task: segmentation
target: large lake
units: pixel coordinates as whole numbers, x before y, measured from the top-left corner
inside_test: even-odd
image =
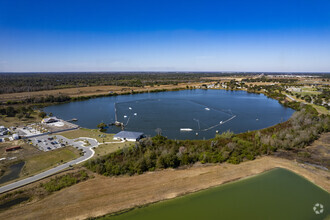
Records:
[[[76,118],[78,119],[77,124],[83,127],[90,128],[95,128],[100,122],[109,123],[114,122],[116,119],[125,124],[125,130],[142,132],[149,136],[155,136],[157,127],[161,129],[163,135],[173,139],[205,139],[213,138],[217,132],[221,132],[229,130],[237,133],[265,128],[287,120],[288,120],[294,111],[279,104],[277,100],[271,99],[262,94],[254,94],[243,91],[209,90],[185,90],[181,91],[135,94],[91,99],[84,101],[74,102],[46,107],[45,112],[51,112],[56,116],[65,120]],[[119,132],[122,129],[112,126],[106,132],[113,133]],[[181,128],[187,128],[192,131],[182,131]]]
[[[227,184],[217,187],[174,199],[154,204],[143,208],[139,208],[117,216],[101,218],[103,220],[109,219],[118,220],[124,219],[145,220],[190,219],[188,220],[215,219],[242,219],[255,220],[259,219],[290,220],[295,219],[300,220],[327,219],[330,217],[329,213],[330,197],[328,193],[302,177],[285,169],[278,168],[254,177]],[[320,214],[316,214],[312,208],[317,204],[322,204],[323,210],[318,206],[316,210]]]

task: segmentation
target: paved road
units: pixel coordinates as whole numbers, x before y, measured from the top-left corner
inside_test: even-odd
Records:
[[[286,95],[287,97],[293,101],[296,101],[293,97],[287,94]]]
[[[51,169],[35,175],[18,181],[4,186],[0,187],[0,193],[3,193],[39,180],[54,174],[67,168],[71,165],[73,165],[81,163],[93,157],[94,153],[93,147],[96,147],[100,144],[94,139],[90,138],[86,138],[68,139],[60,135],[50,135],[53,137],[57,137],[54,139],[58,140],[62,140],[75,147],[79,149],[83,149],[84,155],[79,158],[76,159]],[[91,144],[90,145],[86,147],[84,142],[78,140],[87,140]]]

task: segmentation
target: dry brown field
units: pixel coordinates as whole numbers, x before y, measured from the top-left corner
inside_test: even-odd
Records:
[[[168,169],[160,171],[150,172],[140,175],[131,176],[111,177],[100,176],[95,174],[95,178],[83,182],[62,190],[40,200],[35,200],[22,204],[0,213],[0,219],[85,219],[89,217],[94,217],[116,212],[147,204],[169,199],[223,184],[232,181],[248,177],[259,174],[268,170],[280,167],[290,170],[304,177],[330,193],[329,171],[322,170],[310,165],[299,163],[295,161],[271,156],[265,156],[252,161],[248,161],[237,165],[229,164],[211,164],[205,165],[197,164],[192,167],[184,169]],[[329,138],[329,133],[323,135],[321,139],[309,146],[309,149],[318,149],[321,145],[328,146],[326,142]],[[25,187],[34,187],[38,182]]]
[[[44,97],[49,95],[58,96],[63,95],[73,97],[86,96],[101,95],[105,95],[111,92],[119,94],[125,93],[133,91],[138,92],[147,92],[153,90],[164,89],[168,90],[177,89],[182,89],[187,87],[185,86],[199,86],[203,83],[182,83],[184,84],[172,85],[163,85],[151,87],[150,86],[140,87],[133,87],[111,86],[95,86],[87,87],[71,88],[54,90],[38,91],[32,92],[14,93],[4,94],[0,94],[0,101],[6,101],[10,100],[13,101],[22,100],[33,97]]]

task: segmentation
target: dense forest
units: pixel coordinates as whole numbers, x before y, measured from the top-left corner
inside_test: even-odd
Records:
[[[162,84],[164,85],[169,84],[175,84],[185,82],[192,82],[199,81],[200,77],[213,76],[216,74],[214,73],[143,73],[35,73],[31,74],[27,73],[7,73],[9,74],[2,73],[0,82],[0,93],[10,93],[23,92],[38,91],[56,89],[79,87],[94,86],[109,85],[137,87],[150,86]]]
[[[302,148],[318,138],[320,133],[329,131],[330,120],[329,116],[322,115],[318,116],[316,110],[309,106],[301,105],[301,110],[295,113],[289,121],[262,130],[247,132],[239,134],[234,134],[229,131],[216,136],[214,139],[206,140],[171,140],[159,135],[152,138],[146,138],[141,140],[133,146],[122,149],[108,155],[86,162],[85,166],[94,172],[108,176],[113,176],[125,174],[131,175],[148,171],[152,171],[156,169],[173,168],[186,165],[191,165],[197,162],[206,163],[218,163],[227,162],[237,164],[246,160],[252,160],[261,155],[268,155],[280,149],[288,151]]]
[[[121,86],[138,87],[160,85],[160,84],[165,85],[189,82],[200,82],[202,77],[231,76],[245,77],[249,76],[258,75],[258,73],[236,73],[214,72],[207,72],[203,73],[199,72],[135,72],[131,73],[121,72],[117,73],[113,72],[96,72],[94,73],[88,72],[86,73],[0,73],[0,94],[7,93],[26,92],[48,90],[54,89],[73,88],[91,86],[112,85]],[[246,79],[242,82],[255,82],[263,81],[267,82],[278,81],[285,83],[292,83],[296,82],[296,79],[268,79],[265,77],[254,79]],[[329,77],[328,74],[315,74],[315,76]],[[267,75],[272,74],[281,74],[279,73],[267,73]],[[203,82],[208,80],[202,79]]]

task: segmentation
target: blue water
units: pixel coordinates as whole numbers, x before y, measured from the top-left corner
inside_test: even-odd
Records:
[[[154,93],[148,93],[91,99],[84,101],[74,102],[46,107],[44,111],[48,113],[51,112],[56,116],[66,120],[74,118],[78,119],[77,124],[83,127],[90,128],[95,128],[100,122],[109,123],[114,122],[117,116],[117,120],[125,124],[125,130],[144,132],[146,135],[155,136],[157,127],[161,129],[163,135],[173,139],[206,139],[213,138],[218,130],[219,133],[228,130],[237,133],[265,128],[287,120],[291,116],[294,111],[279,104],[277,100],[271,99],[262,94],[254,94],[243,91],[207,90],[185,90],[181,91]],[[113,133],[119,132],[122,129],[112,126],[106,132]],[[179,128],[189,128],[193,130],[189,132],[182,132]]]

